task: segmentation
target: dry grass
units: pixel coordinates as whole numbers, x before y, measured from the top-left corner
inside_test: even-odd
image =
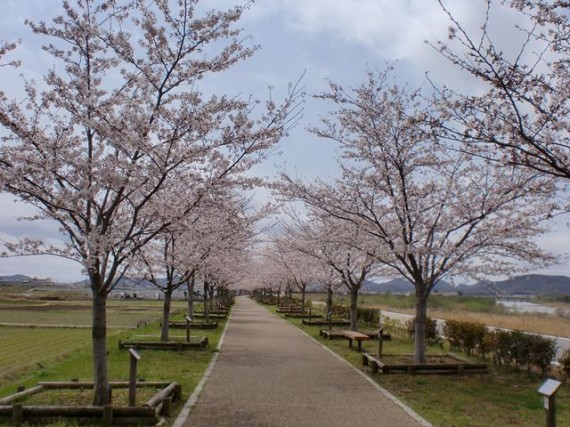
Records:
[[[563,317],[551,315],[515,314],[508,314],[504,315],[491,313],[479,313],[464,311],[456,311],[428,310],[428,316],[439,319],[465,321],[482,323],[488,326],[511,329],[521,330],[530,332],[562,337],[570,338],[570,319]],[[396,311],[392,307],[385,305],[379,304],[367,307],[390,311]],[[397,311],[406,314],[415,315],[414,310],[398,308]]]

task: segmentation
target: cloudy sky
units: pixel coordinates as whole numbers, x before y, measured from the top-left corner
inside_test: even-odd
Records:
[[[279,167],[311,179],[317,176],[333,176],[337,173],[334,149],[307,132],[305,127],[317,123],[320,116],[326,113],[328,106],[310,96],[326,89],[327,79],[351,87],[364,80],[366,68],[383,68],[388,64],[394,66],[397,78],[414,86],[425,84],[425,72],[432,80],[466,90],[476,90],[477,83],[450,65],[424,42],[446,41],[449,22],[436,0],[258,0],[244,16],[240,25],[251,38],[251,43],[262,45],[255,56],[214,80],[215,90],[226,93],[252,94],[258,98],[266,98],[270,86],[276,94],[285,92],[288,82],[296,81],[304,72],[303,84],[308,94],[303,120],[279,148],[281,152],[259,169],[259,174],[270,175]],[[19,73],[39,79],[52,60],[42,53],[40,47],[42,40],[34,36],[24,24],[25,19],[48,20],[60,13],[61,0],[0,0],[2,11],[0,15],[1,40],[23,40],[17,55],[23,62]],[[0,259],[0,275],[21,273],[39,277],[50,277],[58,281],[73,281],[82,279],[80,266],[53,257],[27,257],[21,258]],[[9,196],[0,194],[0,237],[9,239],[15,236],[44,236],[48,239],[58,239],[57,228],[48,223],[28,223],[16,220],[17,216],[31,214],[29,208],[14,204]],[[521,24],[519,15],[497,5],[492,16],[495,24],[492,36],[505,51],[516,45],[521,35],[514,29],[514,24]],[[446,4],[461,23],[475,34],[483,21],[485,0],[446,0]],[[559,218],[552,232],[540,239],[540,245],[558,254],[565,254],[569,235],[566,218]],[[9,94],[14,86],[6,76],[7,71],[0,68],[0,88]],[[570,275],[570,269],[561,264],[539,272]],[[228,0],[205,0],[207,7],[226,7],[235,2]]]

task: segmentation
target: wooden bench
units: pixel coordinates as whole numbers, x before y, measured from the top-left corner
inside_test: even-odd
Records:
[[[337,338],[341,338],[349,340],[349,347],[353,348],[352,347],[353,341],[357,341],[357,345],[358,351],[362,351],[362,341],[371,339],[369,336],[360,332],[347,330],[332,330],[320,329],[320,335],[325,337],[329,339]]]
[[[301,313],[303,310],[304,309],[300,306],[278,306],[276,310],[279,313]]]
[[[355,331],[351,331],[345,330],[343,331],[342,332],[343,336],[347,338],[349,341],[349,347],[353,348],[352,347],[353,340],[357,340],[357,348],[360,353],[362,350],[362,341],[371,339],[368,335]]]
[[[326,326],[330,324],[332,326],[346,326],[350,325],[350,321],[342,319],[337,319],[329,321],[330,320],[325,320],[321,319],[315,320],[309,320],[303,319],[302,322],[304,325],[315,326]]]

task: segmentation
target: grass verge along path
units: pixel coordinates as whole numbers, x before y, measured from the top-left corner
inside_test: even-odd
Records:
[[[477,427],[500,426],[533,427],[544,425],[543,399],[537,392],[544,379],[533,373],[496,369],[490,364],[489,374],[449,375],[432,375],[428,376],[401,374],[369,374],[377,383],[408,405],[421,416],[437,427]],[[287,318],[288,321],[362,370],[361,354],[348,348],[347,340],[328,340],[319,336],[319,327],[303,325],[300,319]],[[557,393],[557,427],[570,427],[570,385],[566,384]],[[406,338],[394,336],[392,341],[384,341],[383,352],[387,354],[413,353],[413,343]],[[376,353],[378,349],[378,341],[363,341],[363,351]],[[428,354],[446,352],[437,346],[428,348]],[[275,307],[266,307],[270,310],[275,311]]]

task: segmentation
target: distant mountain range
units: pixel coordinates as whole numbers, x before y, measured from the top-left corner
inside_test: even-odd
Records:
[[[453,285],[445,281],[440,281],[432,292],[444,294],[451,293],[455,294],[479,296],[512,295],[570,295],[570,277],[564,276],[557,276],[531,274],[518,276],[501,281],[487,281],[479,282],[473,285]],[[388,293],[405,294],[414,292],[414,286],[404,278],[398,278],[382,283],[371,281],[365,281],[362,292],[371,294],[382,293]],[[0,276],[0,285],[5,284],[23,283],[33,286],[47,286],[54,285],[50,280],[32,278],[19,274],[7,276]],[[154,285],[145,280],[130,278],[123,278],[116,288],[131,289],[155,289]],[[87,280],[67,285],[74,288],[89,287]],[[319,287],[314,284],[309,288],[313,291],[320,291]]]
[[[63,284],[64,283],[54,283],[49,279],[39,279],[20,274],[14,275],[0,276],[0,286],[4,284],[24,284],[37,287],[44,286],[57,285],[58,287],[63,286],[74,288],[89,288],[89,280],[84,280],[79,282]],[[121,279],[116,287],[118,290],[119,288],[126,289],[157,289],[150,281],[146,280],[126,277]],[[159,279],[159,282],[163,284],[166,282],[165,279]]]
[[[441,293],[454,293],[466,295],[494,296],[498,294],[509,295],[570,295],[570,277],[564,276],[554,276],[546,275],[531,274],[527,275],[516,276],[502,281],[485,281],[479,282],[473,285],[460,285],[456,286],[442,280],[437,284],[432,292]],[[379,283],[371,281],[367,281],[364,286],[362,292],[365,293],[414,293],[414,286],[407,279],[398,278],[384,283]]]
[[[0,283],[23,283],[28,282],[32,280],[33,279],[25,275],[19,274],[15,274],[17,275],[1,276],[0,277]]]

